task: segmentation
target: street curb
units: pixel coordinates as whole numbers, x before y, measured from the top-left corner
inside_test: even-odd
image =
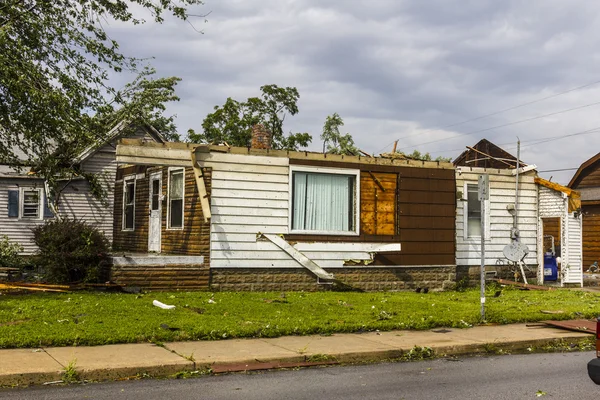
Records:
[[[189,361],[185,364],[178,363],[139,367],[125,367],[106,369],[94,369],[80,370],[75,366],[79,380],[102,381],[148,378],[170,378],[196,371],[204,371],[215,374],[293,368],[320,367],[344,364],[365,364],[385,361],[398,362],[461,356],[494,355],[522,353],[560,352],[570,348],[575,348],[580,344],[590,340],[590,336],[566,336],[559,338],[549,338],[506,342],[472,343],[464,345],[455,345],[373,351],[363,352],[357,351],[340,354],[321,354],[317,356],[293,356],[265,360],[251,359],[242,359],[229,362],[199,363]],[[7,387],[35,385],[45,384],[50,382],[61,383],[62,372],[52,373],[6,374],[0,376],[0,387]],[[433,350],[433,354],[423,354],[418,351],[411,353],[412,349],[421,350]],[[558,345],[562,347],[557,349],[551,348]]]

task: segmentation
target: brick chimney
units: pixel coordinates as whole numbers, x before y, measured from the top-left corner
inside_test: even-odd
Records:
[[[271,149],[271,135],[265,127],[261,124],[257,124],[252,127],[252,137],[251,148],[260,149]]]

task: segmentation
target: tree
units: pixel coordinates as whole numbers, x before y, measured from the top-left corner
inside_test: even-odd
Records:
[[[344,125],[343,119],[336,113],[326,117],[321,138],[323,141],[323,151],[331,154],[358,155],[358,150],[354,145],[354,141],[352,137],[349,133],[342,135],[339,128]]]
[[[115,89],[109,84],[109,73],[138,72],[138,60],[123,54],[119,49],[118,43],[109,37],[103,25],[107,20],[135,24],[146,23],[138,14],[149,11],[156,22],[161,23],[166,13],[188,21],[188,7],[202,4],[201,0],[180,0],[177,4],[169,1],[130,0],[85,0],[6,0],[0,4],[0,162],[18,166],[22,161],[17,153],[22,152],[29,164],[36,164],[40,175],[48,176],[54,172],[56,149],[71,150],[60,153],[61,162],[66,161],[73,155],[73,149],[98,139],[109,127],[98,122],[103,119],[94,117],[98,113],[105,117],[111,107],[115,110],[121,107],[129,100],[139,100]],[[147,75],[142,74],[141,80],[136,80],[129,89],[145,87],[147,93],[152,81],[143,82]],[[155,123],[171,127],[169,119],[163,120],[158,116]]]
[[[252,127],[257,124],[262,124],[271,134],[272,148],[277,149],[296,150],[300,147],[305,147],[312,141],[312,137],[307,133],[289,133],[286,137],[283,131],[283,124],[287,114],[296,115],[299,111],[297,105],[299,94],[295,87],[289,87],[281,88],[276,85],[265,85],[260,88],[262,93],[260,97],[248,98],[246,102],[240,102],[231,98],[227,99],[224,105],[214,107],[214,112],[207,115],[202,124],[203,133],[199,134],[192,130],[188,131],[189,141],[199,143],[221,143],[225,142],[233,146],[250,147],[252,135]]]
[[[143,123],[148,123],[161,133],[169,141],[181,141],[175,124],[174,117],[165,115],[166,103],[181,100],[175,93],[175,87],[182,79],[177,77],[156,78],[152,76],[157,72],[152,68],[146,67],[136,78],[133,82],[126,84],[124,88],[116,93],[112,100],[99,109],[94,122],[98,125],[97,129],[111,127],[123,120],[128,121],[132,126]]]
[[[431,155],[428,153],[422,153],[417,150],[414,150],[412,154],[410,154],[406,155],[406,157],[411,159],[423,161],[430,161],[447,162],[451,162],[453,158],[449,157],[447,158],[445,157],[439,156],[436,158],[432,160]]]

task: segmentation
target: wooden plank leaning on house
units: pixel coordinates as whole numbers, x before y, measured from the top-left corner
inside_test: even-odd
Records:
[[[270,234],[262,234],[262,236],[266,238],[280,248],[289,255],[301,265],[309,270],[316,276],[321,279],[328,280],[333,280],[334,278],[333,274],[329,273],[322,268],[316,263],[310,259],[301,252],[296,249],[290,244],[278,235]]]

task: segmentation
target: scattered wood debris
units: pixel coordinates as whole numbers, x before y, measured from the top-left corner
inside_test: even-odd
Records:
[[[535,285],[522,283],[503,279],[492,279],[492,281],[494,281],[504,285],[508,285],[521,287],[527,290],[540,290],[547,291],[554,290],[556,289],[552,287]]]
[[[104,283],[100,284],[86,283],[82,283],[67,285],[60,285],[39,283],[19,282],[0,282],[0,291],[31,291],[54,292],[67,292],[79,290],[98,289],[108,289],[121,290],[122,286],[112,283]]]

